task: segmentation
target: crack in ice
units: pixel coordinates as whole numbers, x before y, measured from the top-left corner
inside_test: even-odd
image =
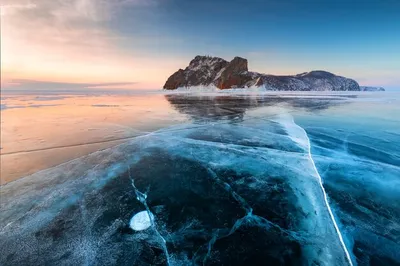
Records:
[[[298,143],[304,147],[306,147],[308,152],[307,156],[308,156],[313,168],[315,172],[321,189],[323,193],[324,201],[333,224],[341,245],[345,253],[347,261],[348,261],[349,265],[353,266],[352,260],[348,250],[345,243],[344,242],[341,232],[338,226],[330,206],[328,201],[327,194],[323,185],[322,179],[317,169],[314,161],[311,154],[311,143],[309,138],[304,128],[303,128],[297,124],[295,122],[292,116],[291,117],[291,122],[303,132],[306,142],[304,143],[303,144],[301,140],[294,140]]]
[[[166,260],[167,265],[170,265],[170,260],[169,253],[167,247],[166,241],[165,239],[157,229],[154,215],[151,212],[146,200],[147,200],[147,194],[142,192],[137,189],[134,183],[134,180],[131,175],[131,170],[129,164],[128,167],[128,171],[129,177],[131,180],[132,187],[134,188],[137,198],[137,200],[143,204],[147,212],[148,216],[149,217],[151,226],[156,234],[161,240],[162,244],[162,248],[165,254]]]
[[[219,236],[219,234],[222,229],[216,229],[213,234],[212,238],[210,240],[207,245],[207,253],[203,259],[203,265],[205,265],[209,257],[210,257],[213,246],[217,240],[227,237],[231,235],[237,231],[244,223],[249,222],[253,222],[254,225],[262,227],[268,230],[272,227],[283,233],[284,233],[296,240],[301,240],[305,241],[306,240],[295,232],[285,229],[263,217],[253,214],[253,210],[246,200],[236,193],[228,183],[220,179],[216,173],[211,169],[207,167],[207,171],[210,173],[214,180],[218,182],[225,190],[231,193],[233,198],[238,202],[242,209],[246,210],[246,214],[241,218],[237,219],[229,231],[229,232],[224,235]]]

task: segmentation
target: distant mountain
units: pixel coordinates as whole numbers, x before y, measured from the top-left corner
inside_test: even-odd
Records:
[[[385,89],[381,87],[364,86],[360,86],[361,91],[385,91]]]
[[[180,69],[168,78],[163,88],[167,90],[173,90],[184,87],[215,87],[220,89],[243,88],[257,87],[264,88],[268,90],[297,91],[360,91],[360,87],[356,81],[324,71],[313,71],[291,76],[277,76],[248,71],[248,60],[237,56],[230,62],[218,57],[200,56],[196,56],[185,69]]]

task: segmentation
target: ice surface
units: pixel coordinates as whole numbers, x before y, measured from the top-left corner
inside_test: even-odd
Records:
[[[300,99],[273,99],[269,97],[206,97],[173,95],[166,97],[172,108],[188,117],[186,121],[143,134],[115,147],[100,151],[2,186],[0,208],[1,265],[73,264],[110,265],[258,265],[267,262],[273,265],[396,265],[400,260],[398,252],[400,228],[398,147],[391,144],[399,142],[398,123],[380,120],[380,127],[373,127],[371,117],[366,118],[364,126],[358,128],[348,115],[336,115],[346,108],[348,101],[315,99],[305,102]],[[352,118],[361,122],[364,115]],[[380,104],[376,109],[385,110]]]
[[[284,127],[288,133],[291,139],[293,140],[306,150],[308,155],[308,158],[315,172],[315,174],[321,188],[323,194],[323,198],[330,217],[338,236],[340,242],[346,255],[346,257],[350,265],[353,265],[348,249],[345,244],[343,238],[342,234],[339,228],[329,203],[325,189],[323,184],[322,179],[317,169],[311,153],[311,145],[310,140],[305,130],[299,126],[295,123],[293,117],[286,114],[281,115],[283,121]]]

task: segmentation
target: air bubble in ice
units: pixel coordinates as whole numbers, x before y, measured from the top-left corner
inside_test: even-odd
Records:
[[[146,229],[150,227],[151,225],[151,219],[153,219],[153,214],[148,215],[150,214],[146,211],[142,211],[138,213],[137,213],[131,218],[130,222],[130,226],[133,230],[137,231],[141,231]]]

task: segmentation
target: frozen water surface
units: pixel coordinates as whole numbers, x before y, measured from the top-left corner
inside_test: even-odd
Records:
[[[399,97],[395,94],[319,95],[227,94],[174,94],[120,95],[60,95],[5,98],[4,105],[21,107],[2,109],[1,114],[9,118],[1,125],[7,136],[2,153],[2,161],[12,157],[22,164],[26,158],[43,162],[43,167],[33,174],[10,177],[0,189],[0,233],[0,265],[308,265],[400,265],[400,118],[392,114],[400,113]],[[60,128],[49,136],[40,131],[24,132],[25,127],[14,119],[27,109],[42,120],[42,127],[48,129],[62,116]],[[11,126],[15,127],[25,145],[11,143],[18,137],[7,133]],[[88,111],[83,116],[68,116],[75,108]],[[60,132],[70,128],[69,137],[63,138]],[[32,107],[32,105],[45,105],[48,100],[53,106]],[[85,150],[93,142],[98,146]],[[54,155],[65,154],[61,159]],[[86,122],[78,122],[84,116]],[[8,175],[12,170],[1,172]]]

